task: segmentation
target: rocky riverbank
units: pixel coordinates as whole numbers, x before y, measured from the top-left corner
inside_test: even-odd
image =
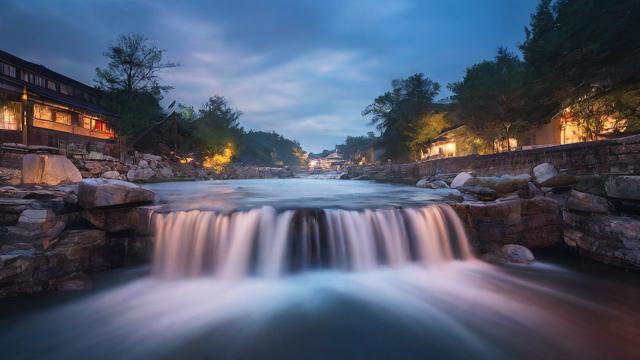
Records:
[[[132,263],[148,261],[153,244],[150,221],[155,197],[153,192],[123,180],[98,178],[82,179],[83,173],[65,156],[32,154],[24,157],[25,170],[21,174],[23,186],[0,186],[0,297],[52,290],[76,290],[91,287],[89,274]],[[532,249],[563,247],[598,261],[630,269],[640,269],[640,176],[624,175],[574,175],[559,171],[550,163],[542,163],[532,169],[531,173],[494,176],[478,176],[473,172],[434,175],[420,179],[416,185],[423,188],[433,189],[446,198],[465,224],[477,253],[492,261],[529,262],[532,256],[525,247]],[[236,168],[227,178],[265,178],[294,176],[290,169]],[[162,159],[141,159],[136,169],[163,169]]]
[[[79,183],[55,186],[24,186],[19,188],[6,186],[0,188],[0,297],[51,290],[76,290],[90,288],[91,282],[87,274],[141,261],[146,261],[152,245],[149,226],[150,209],[142,205],[153,203],[154,193],[133,184],[119,180],[89,179]]]
[[[230,165],[220,173],[202,167],[193,162],[187,162],[183,159],[140,153],[135,153],[125,156],[123,161],[97,152],[92,152],[84,156],[73,156],[67,159],[65,156],[43,152],[36,153],[22,153],[4,154],[0,160],[0,184],[17,185],[25,182],[22,175],[26,167],[27,183],[34,184],[55,184],[66,181],[78,181],[83,178],[99,178],[123,180],[138,183],[197,180],[228,179],[285,178],[295,177],[295,169],[288,167],[265,167],[242,165]],[[46,179],[36,178],[43,170],[45,166],[55,166],[57,170],[52,172],[65,176],[69,175],[73,177],[68,179]],[[28,163],[23,166],[25,157]]]
[[[482,254],[501,255],[503,245],[518,244],[533,249],[553,247],[564,247],[572,249],[581,255],[605,263],[636,270],[640,269],[640,182],[640,176],[616,175],[573,175],[558,171],[554,166],[548,163],[542,163],[533,168],[531,174],[491,176],[477,176],[472,172],[463,172],[456,174],[441,174],[420,179],[415,186],[451,192],[449,199],[456,200],[452,205],[464,222],[475,246]]]

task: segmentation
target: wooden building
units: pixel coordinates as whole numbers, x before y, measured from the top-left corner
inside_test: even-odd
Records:
[[[0,50],[0,143],[13,143],[54,147],[67,154],[84,154],[94,151],[117,157],[120,153],[120,147],[117,136],[110,125],[117,119],[116,115],[105,110],[102,105],[102,94],[99,90],[53,71],[41,65],[32,63]]]

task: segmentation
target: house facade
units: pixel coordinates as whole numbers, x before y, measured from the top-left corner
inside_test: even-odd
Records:
[[[569,107],[557,114],[548,122],[534,129],[525,135],[522,145],[523,150],[548,146],[567,144],[604,139],[625,130],[627,122],[611,117],[602,120],[600,132],[591,136],[581,126]]]
[[[309,170],[325,170],[338,171],[342,169],[345,165],[345,161],[342,156],[338,151],[335,151],[324,157],[318,157],[310,158],[308,165]]]
[[[56,148],[66,154],[84,154],[94,151],[113,156],[119,156],[120,150],[119,138],[110,125],[118,118],[101,106],[102,94],[99,90],[51,70],[41,65],[32,63],[0,50],[0,143],[11,143],[32,146],[46,146]]]

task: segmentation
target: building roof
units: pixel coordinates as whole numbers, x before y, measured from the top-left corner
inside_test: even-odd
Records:
[[[30,71],[38,75],[66,85],[75,87],[96,97],[100,97],[103,95],[102,91],[49,69],[44,66],[27,61],[4,51],[0,50],[0,61],[16,67],[20,70],[25,70]],[[101,106],[85,100],[76,96],[67,95],[42,87],[26,84],[29,93],[54,102],[60,103],[75,109],[84,111],[95,114],[103,115],[111,117],[117,117],[117,115],[101,107]],[[20,75],[16,73],[16,78],[3,77],[3,81],[7,81],[20,91],[26,83],[20,79]]]
[[[335,160],[343,160],[342,156],[336,152],[333,152],[326,156],[326,159]]]
[[[35,87],[30,87],[28,92],[35,94],[40,97],[50,100],[54,102],[63,104],[75,109],[85,111],[90,113],[103,115],[113,117],[118,117],[117,114],[108,111],[97,105],[71,97],[65,96],[48,90]]]
[[[42,65],[30,62],[4,51],[0,50],[0,60],[20,68],[30,70],[53,80],[64,82],[63,83],[75,86],[80,87],[84,90],[96,93],[100,92],[99,90],[93,87],[54,71]]]

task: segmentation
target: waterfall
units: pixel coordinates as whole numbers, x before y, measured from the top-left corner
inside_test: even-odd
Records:
[[[463,225],[455,212],[447,205],[435,205],[422,208],[364,210],[360,211],[333,209],[302,209],[279,212],[269,206],[246,211],[218,212],[196,210],[154,214],[153,220],[155,231],[154,274],[167,278],[177,278],[189,276],[214,276],[227,279],[238,279],[249,275],[276,277],[289,273],[321,268],[356,271],[363,271],[382,266],[399,267],[414,263],[430,266],[454,260],[467,260],[473,257]]]

